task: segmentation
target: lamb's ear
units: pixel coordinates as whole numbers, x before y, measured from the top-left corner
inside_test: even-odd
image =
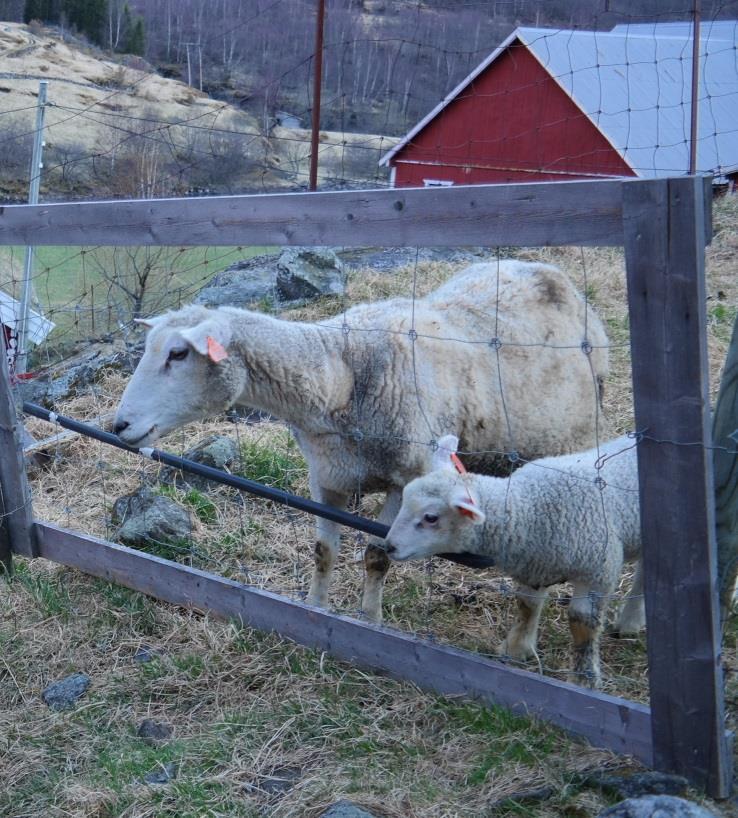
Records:
[[[453,435],[444,435],[437,443],[437,448],[433,455],[432,470],[445,469],[449,469],[455,472],[455,467],[450,456],[457,452],[459,441],[457,437]]]
[[[469,491],[467,487],[460,486],[454,493],[451,499],[451,505],[460,515],[469,519],[472,524],[479,525],[484,524],[486,516],[479,506],[476,500]]]
[[[207,355],[213,362],[218,362],[228,357],[227,346],[231,339],[230,330],[226,324],[209,319],[193,327],[182,329],[180,333],[184,340],[197,352],[203,356]]]

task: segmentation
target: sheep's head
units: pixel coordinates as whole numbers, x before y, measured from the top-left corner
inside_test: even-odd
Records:
[[[227,352],[231,337],[228,317],[200,307],[191,307],[141,322],[149,327],[144,354],[124,392],[115,417],[113,429],[123,442],[136,447],[149,446],[161,436],[184,424],[219,413],[233,404],[243,390],[243,374]]]
[[[484,523],[485,517],[463,474],[459,474],[451,456],[456,454],[458,439],[450,435],[441,439],[433,460],[433,471],[410,482],[403,490],[402,506],[386,537],[387,551],[390,558],[396,561],[426,558],[440,553],[460,552],[464,550],[460,536],[464,528],[471,525]]]

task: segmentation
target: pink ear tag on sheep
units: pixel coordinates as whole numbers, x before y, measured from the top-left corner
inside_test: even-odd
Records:
[[[225,348],[215,339],[211,336],[207,336],[206,340],[207,342],[207,354],[211,361],[217,363],[229,356]]]
[[[467,470],[456,454],[453,451],[450,456],[452,462],[457,471],[460,475],[464,475],[468,474]],[[458,510],[462,515],[474,518],[475,514],[470,510],[463,507],[458,507]],[[474,505],[474,501],[469,492],[467,492],[469,505]]]

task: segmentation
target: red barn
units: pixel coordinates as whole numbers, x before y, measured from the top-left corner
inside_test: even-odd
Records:
[[[392,184],[397,187],[542,181],[629,176],[662,176],[683,173],[688,169],[691,50],[689,28],[665,29],[656,24],[646,27],[617,26],[612,32],[572,31],[519,28],[401,140],[379,163],[390,165]],[[703,67],[700,94],[700,122],[709,124],[710,138],[699,140],[698,170],[720,175],[721,169],[738,162],[738,141],[730,138],[738,126],[738,72],[728,59],[734,51],[722,41],[735,41],[736,22],[728,20],[703,34]],[[722,87],[711,87],[719,76]]]

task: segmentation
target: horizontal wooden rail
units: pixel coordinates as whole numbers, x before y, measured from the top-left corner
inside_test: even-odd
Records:
[[[338,245],[342,246],[547,245],[623,245],[621,180],[556,182],[438,188],[298,193],[172,199],[81,202],[0,207],[0,245],[175,245]]]
[[[593,745],[631,755],[650,765],[652,757],[650,710],[646,706],[508,666],[478,655],[423,640],[415,636],[339,615],[120,545],[41,522],[35,522],[39,556],[125,586],[167,602],[207,612],[266,631],[273,631],[302,645],[322,650],[337,658],[408,681],[424,689],[447,695],[458,695],[537,716],[590,741]]]

